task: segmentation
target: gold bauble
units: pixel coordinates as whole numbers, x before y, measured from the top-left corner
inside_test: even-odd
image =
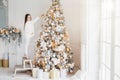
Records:
[[[70,50],[70,48],[66,48],[66,51],[69,52]]]
[[[52,41],[52,42],[51,46],[52,44],[52,48],[55,48],[56,46],[55,41]]]
[[[56,11],[60,11],[60,8],[58,7],[56,7]]]
[[[60,19],[61,18],[57,17],[56,20],[59,21]]]
[[[46,72],[49,70],[45,67],[47,66],[43,67],[43,71]]]
[[[5,32],[8,36],[9,32],[7,29]]]
[[[59,3],[57,2],[59,1],[54,1],[52,4],[53,6]]]
[[[59,64],[56,66],[60,69],[61,69],[61,65]]]
[[[1,30],[1,33],[4,34],[5,34],[5,29]]]
[[[68,39],[69,37],[67,32],[65,32],[64,35],[64,39]]]
[[[46,65],[44,61],[43,60],[41,64],[43,68],[44,67],[46,66]]]
[[[60,57],[61,60],[65,59],[63,58],[65,57]]]
[[[54,21],[54,13],[51,13],[51,16]]]
[[[63,26],[63,24],[60,24],[60,26]]]
[[[40,42],[37,42],[37,48],[41,47],[40,46]]]
[[[46,32],[48,32],[47,28],[45,31]]]
[[[21,31],[19,29],[15,29],[15,32],[18,33]]]
[[[3,34],[3,30],[1,30],[2,35]]]
[[[65,68],[68,68],[68,65],[65,65]]]
[[[47,59],[48,58],[44,57],[44,60],[47,61]]]

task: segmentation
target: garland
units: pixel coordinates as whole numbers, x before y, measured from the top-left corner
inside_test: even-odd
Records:
[[[4,40],[8,40],[9,44],[11,40],[12,40],[16,41],[14,40],[18,39],[19,46],[22,39],[21,38],[21,31],[19,29],[15,28],[12,26],[8,28],[0,28],[0,38],[2,38]]]

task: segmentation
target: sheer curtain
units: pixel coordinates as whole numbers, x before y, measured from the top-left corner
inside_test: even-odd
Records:
[[[101,11],[101,22],[100,37],[100,43],[101,47],[100,45],[101,56],[100,61],[101,69],[100,80],[120,80],[120,63],[119,65],[120,57],[120,30],[119,32],[120,28],[120,0],[102,0]]]

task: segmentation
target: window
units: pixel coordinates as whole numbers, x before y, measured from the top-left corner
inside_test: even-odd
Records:
[[[7,21],[8,17],[8,8],[7,5],[8,7],[7,2],[9,1],[5,0],[0,0],[0,27],[8,27],[8,19]]]
[[[100,42],[101,48],[100,46],[101,56],[101,79],[99,80],[120,80],[120,62],[119,64],[120,58],[120,0],[102,0],[101,11],[101,29],[100,36],[101,34],[100,39],[101,39]]]

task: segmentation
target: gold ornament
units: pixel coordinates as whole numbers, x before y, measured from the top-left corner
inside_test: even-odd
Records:
[[[1,29],[1,34],[4,34],[5,33],[5,29],[3,29],[2,31]]]
[[[50,14],[52,18],[53,21],[54,19],[54,13],[50,13]]]
[[[48,28],[47,30],[46,28],[45,32],[49,32]]]
[[[62,22],[60,25],[61,26],[63,26]]]
[[[60,19],[61,18],[57,17],[56,20],[59,21]]]
[[[47,59],[48,58],[44,57],[44,60],[47,61]]]
[[[38,49],[36,52],[36,56],[39,56],[40,57],[39,53],[40,55],[41,53],[42,52]]]
[[[56,11],[60,11],[60,8],[58,7],[56,7]]]
[[[65,57],[60,57],[61,60],[65,59],[63,58]]]
[[[52,47],[53,49],[57,46],[56,45],[55,41],[52,41]]]
[[[64,34],[64,38],[66,41],[69,37],[67,32],[65,32]]]
[[[15,33],[19,33],[20,31],[20,30],[16,28],[15,31]]]
[[[37,48],[41,47],[40,46],[40,42],[38,40],[37,44]]]
[[[5,30],[5,34],[7,34],[8,36],[9,32],[8,30],[7,30]]]
[[[55,1],[51,4],[54,6],[58,4],[60,2],[56,1]]]
[[[66,52],[69,53],[70,52],[70,48],[66,48]]]
[[[65,68],[68,68],[68,65],[65,65]]]
[[[43,71],[46,72],[47,72],[47,68],[45,67],[43,67]]]
[[[59,69],[61,69],[61,65],[59,64],[58,63],[56,67]]]

